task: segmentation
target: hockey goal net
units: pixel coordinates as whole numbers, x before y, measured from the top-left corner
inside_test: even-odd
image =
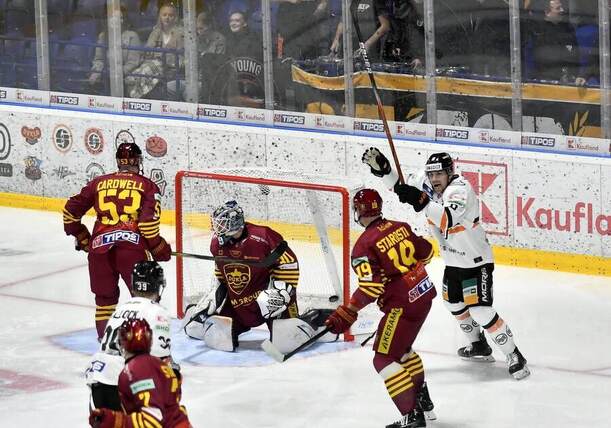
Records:
[[[347,300],[356,286],[356,279],[350,268],[350,249],[360,230],[353,228],[351,200],[354,193],[360,186],[345,179],[322,176],[310,176],[288,172],[252,169],[210,171],[208,172],[179,171],[176,176],[176,252],[210,255],[209,248],[212,236],[210,216],[214,209],[229,200],[236,200],[244,211],[246,221],[270,227],[280,233],[297,256],[300,268],[300,276],[297,290],[300,313],[309,308],[333,308]],[[186,257],[177,257],[177,314],[182,317],[188,304],[197,302],[210,288],[215,262]]]

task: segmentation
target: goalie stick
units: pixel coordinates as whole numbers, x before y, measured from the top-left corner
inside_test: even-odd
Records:
[[[287,249],[288,245],[286,241],[282,241],[271,253],[261,260],[238,259],[234,258],[196,254],[179,252],[172,252],[171,255],[178,257],[183,257],[214,261],[225,262],[231,263],[231,262],[247,264],[256,267],[268,267],[273,265]]]
[[[330,331],[331,330],[327,327],[303,343],[293,350],[285,354],[279,351],[273,343],[269,339],[265,339],[262,343],[261,346],[264,351],[275,360],[281,363],[287,360],[300,351],[313,343]]]
[[[383,123],[384,130],[390,147],[392,156],[396,167],[400,183],[404,185],[404,177],[400,165],[390,130],[379,93],[373,72],[369,60],[368,55],[360,29],[356,12],[358,4],[358,0],[352,0],[350,10],[356,33],[359,44],[359,51],[364,62],[365,68],[369,78],[376,102],[379,116]]]

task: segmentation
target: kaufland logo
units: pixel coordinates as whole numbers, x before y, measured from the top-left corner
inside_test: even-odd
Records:
[[[397,134],[400,135],[419,136],[426,137],[426,132],[425,130],[421,130],[417,128],[409,128],[407,127],[403,124],[397,124]]]
[[[225,109],[209,108],[205,107],[200,109],[200,115],[205,117],[220,118],[226,118],[227,116],[227,110]]]
[[[379,123],[363,121],[355,121],[354,124],[354,129],[357,130],[365,131],[370,132],[384,132],[384,128],[383,124]]]
[[[574,207],[566,210],[545,206],[547,200],[543,201],[533,197],[518,197],[516,203],[517,225],[519,227],[535,228],[553,231],[595,234],[606,236],[611,236],[611,216],[595,212],[592,203],[577,202]]]
[[[125,109],[139,111],[143,111],[147,112],[151,111],[151,103],[139,102],[129,101],[123,103],[123,108]]]
[[[529,136],[523,136],[522,139],[522,143],[528,145],[546,147],[555,147],[555,138],[551,137]]]
[[[436,133],[436,137],[447,138],[461,139],[465,140],[469,138],[469,131],[467,130],[461,130],[441,128],[437,128]]]
[[[480,221],[487,233],[506,236],[509,234],[508,184],[508,169],[507,164],[464,160],[458,159],[456,162],[458,171],[470,184],[479,199],[480,207]]]
[[[578,138],[567,138],[567,146],[569,150],[579,150],[594,151],[598,152],[599,150],[599,146],[594,144],[590,144],[584,143]]]
[[[79,103],[79,98],[77,97],[71,96],[51,95],[50,100],[50,102],[55,104],[72,105],[78,105]]]
[[[274,122],[279,122],[283,124],[290,124],[301,125],[305,124],[305,117],[303,116],[297,115],[279,114],[275,114],[274,117]]]
[[[323,116],[315,116],[315,126],[320,128],[343,129],[345,128],[345,123],[340,119],[327,118]]]

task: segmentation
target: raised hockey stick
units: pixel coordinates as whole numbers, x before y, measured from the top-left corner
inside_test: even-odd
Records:
[[[363,59],[366,71],[368,75],[375,98],[379,116],[383,123],[384,130],[389,144],[394,162],[398,175],[400,184],[404,184],[404,177],[400,165],[390,130],[383,106],[372,69],[359,25],[356,10],[358,4],[357,0],[353,0],[350,7],[351,15],[359,43],[359,51]]]
[[[285,361],[290,358],[297,353],[310,345],[319,339],[331,330],[328,327],[323,330],[312,337],[303,343],[293,350],[285,354],[279,351],[273,343],[268,339],[264,340],[261,346],[264,351],[275,360],[281,363]]]
[[[250,265],[256,267],[268,267],[273,265],[287,249],[288,245],[286,241],[282,241],[271,253],[261,260],[255,260],[232,258],[219,256],[217,257],[209,255],[204,255],[180,252],[172,252],[171,255],[178,257],[183,257],[214,261],[229,263],[241,263]]]

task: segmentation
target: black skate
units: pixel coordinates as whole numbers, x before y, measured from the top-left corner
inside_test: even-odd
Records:
[[[494,362],[495,360],[492,354],[492,350],[488,344],[485,337],[483,330],[480,334],[480,339],[468,346],[459,348],[457,353],[462,359],[471,361],[482,362]]]
[[[431,399],[429,394],[428,389],[426,382],[424,382],[420,390],[417,395],[417,404],[424,414],[425,418],[428,420],[436,420],[436,415],[434,411],[434,405]]]
[[[527,361],[516,346],[515,351],[510,354],[507,357],[508,368],[509,372],[516,380],[520,380],[530,375],[530,371],[527,365],[526,366]]]
[[[423,412],[420,409],[416,408],[403,417],[398,421],[386,426],[386,428],[417,428],[426,427],[426,423]]]

